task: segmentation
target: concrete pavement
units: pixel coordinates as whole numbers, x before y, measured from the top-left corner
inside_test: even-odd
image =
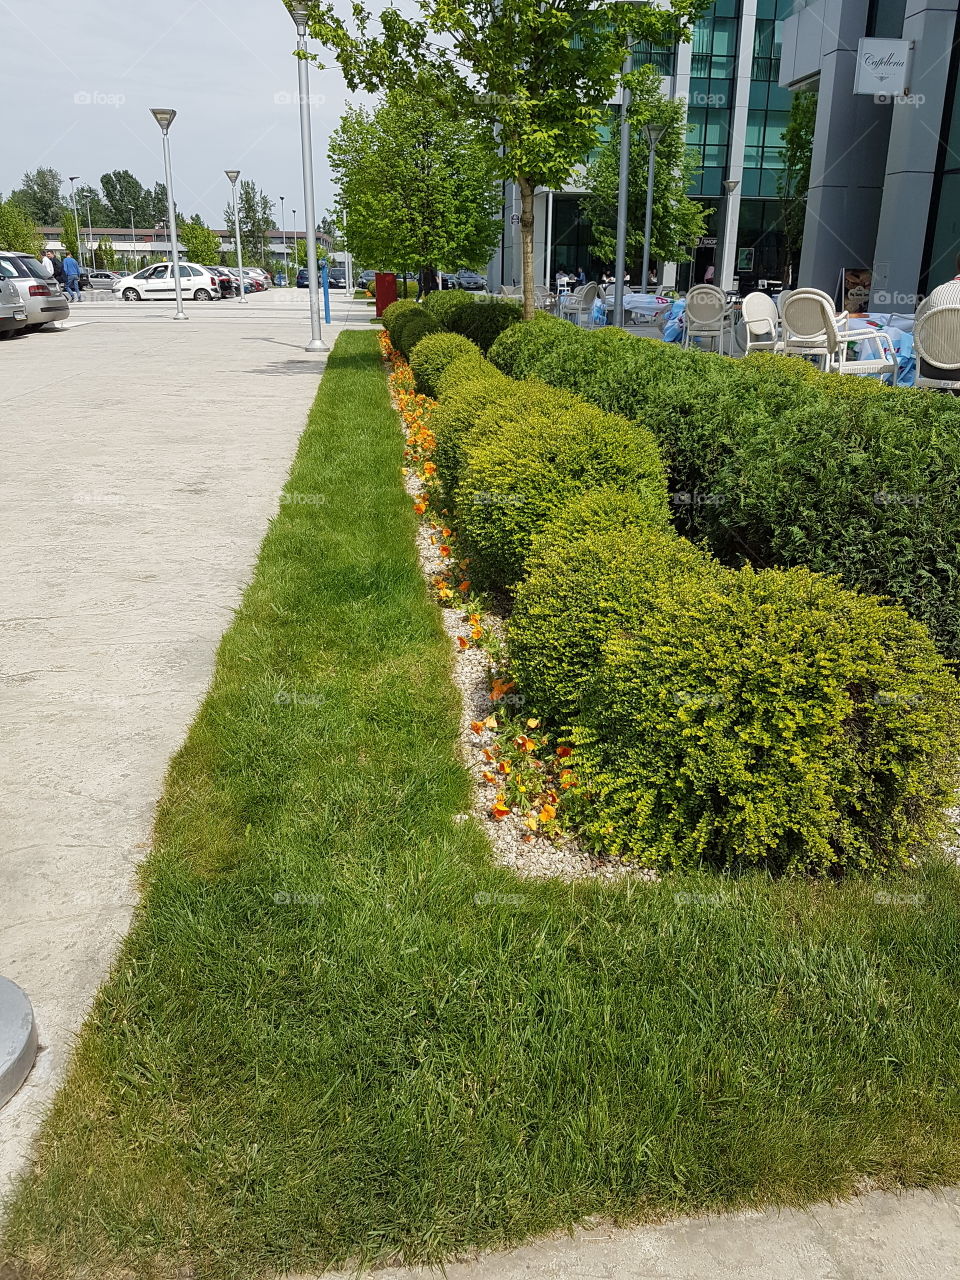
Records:
[[[187,303],[188,322],[172,321],[173,303],[121,304],[106,298],[75,305],[68,326],[0,343],[4,403],[0,483],[0,715],[0,973],[22,986],[34,1004],[42,1048],[29,1080],[0,1114],[0,1193],[25,1160],[30,1139],[59,1079],[73,1040],[131,919],[135,869],[146,846],[167,760],[181,743],[208,683],[218,642],[249,578],[268,521],[274,512],[325,361],[302,350],[310,334],[305,292],[275,290],[238,302]],[[352,320],[366,325],[371,309],[332,295],[336,319],[328,338]]]
[[[71,328],[0,344],[5,404],[0,504],[0,713],[4,726],[0,756],[0,972],[21,984],[35,1003],[43,1049],[28,1083],[0,1114],[0,1190],[26,1162],[31,1138],[61,1076],[72,1040],[130,922],[136,865],[142,856],[167,761],[180,744],[208,684],[216,648],[250,575],[266,524],[273,515],[324,362],[302,351],[310,331],[302,291],[270,292],[239,303],[188,304],[189,322],[172,322],[170,304],[84,303],[74,311]],[[897,1196],[879,1193],[806,1212],[770,1211],[620,1230],[601,1225],[447,1267],[448,1280],[917,1280],[960,1278],[960,1194],[950,1190]],[[334,333],[346,323],[366,327],[371,309],[334,296]],[[388,1268],[378,1280],[420,1280],[433,1272]]]

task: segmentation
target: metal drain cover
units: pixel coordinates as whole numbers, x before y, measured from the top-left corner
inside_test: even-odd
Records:
[[[19,1089],[27,1077],[34,1063],[38,1045],[38,1039],[33,1010],[30,1000],[22,989],[10,980],[0,977],[0,1107],[4,1106]]]

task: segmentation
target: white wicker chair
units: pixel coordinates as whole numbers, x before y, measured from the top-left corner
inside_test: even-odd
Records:
[[[534,291],[534,304],[537,309],[551,312],[555,309],[557,300],[556,296],[548,289],[542,286],[535,286]]]
[[[694,337],[717,338],[718,349],[722,354],[724,347],[724,336],[729,331],[732,339],[733,311],[723,290],[711,284],[695,284],[687,293],[684,320],[683,346],[689,347]]]
[[[797,289],[786,302],[783,313],[784,347],[786,354],[816,355],[825,370],[860,376],[874,376],[897,375],[897,358],[888,334],[871,327],[852,329],[840,325],[848,318],[846,311],[837,316],[831,297],[821,291],[810,289]],[[849,359],[847,353],[850,342],[872,344],[878,355],[872,359]]]
[[[760,292],[751,292],[743,299],[741,312],[746,354],[756,350],[779,352],[783,352],[783,343],[780,337],[780,318],[776,304],[768,295]]]
[[[918,310],[914,328],[914,349],[917,360],[917,385],[955,393],[960,392],[960,298],[938,306],[934,297],[935,291]]]
[[[576,289],[569,295],[560,300],[560,315],[570,319],[581,325],[584,316],[591,321],[594,304],[596,300],[598,287],[596,283],[591,282]]]

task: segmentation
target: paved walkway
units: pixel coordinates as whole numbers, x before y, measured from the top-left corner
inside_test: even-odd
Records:
[[[0,498],[0,715],[3,725],[0,766],[0,971],[22,984],[34,1001],[45,1047],[26,1087],[0,1114],[0,1188],[26,1161],[31,1136],[60,1076],[72,1041],[129,923],[136,865],[143,853],[167,761],[180,744],[208,683],[217,644],[248,580],[266,524],[274,512],[324,361],[301,350],[309,334],[303,293],[274,291],[237,304],[188,305],[191,321],[177,325],[165,305],[82,304],[73,328],[0,345],[5,424]],[[805,1213],[770,1212],[622,1230],[599,1227],[448,1267],[449,1280],[943,1280],[960,1276],[960,1194],[874,1195]],[[334,297],[334,332],[344,324],[367,325],[370,308]],[[425,1270],[390,1269],[377,1280],[420,1280]]]
[[[64,331],[46,331],[0,344],[4,425],[0,474],[0,832],[0,973],[21,984],[34,1002],[43,1048],[28,1083],[0,1114],[0,1192],[24,1161],[30,1138],[60,1076],[72,1041],[129,925],[136,865],[143,854],[167,762],[181,742],[207,686],[218,641],[240,599],[287,473],[323,368],[323,357],[302,350],[310,335],[305,292],[276,290],[236,303],[187,304],[188,322],[173,322],[171,304],[83,302]],[[328,341],[351,318],[366,324],[370,309],[334,297],[335,319]]]

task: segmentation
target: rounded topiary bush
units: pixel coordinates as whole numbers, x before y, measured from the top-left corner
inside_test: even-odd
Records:
[[[463,335],[443,331],[428,334],[415,344],[411,352],[410,361],[417,391],[435,398],[439,395],[439,379],[448,366],[458,358],[475,356],[479,360],[484,359],[478,347]]]
[[[522,317],[522,307],[515,302],[497,301],[465,303],[451,310],[446,319],[446,327],[471,339],[486,353],[496,338],[506,329],[520,321]]]
[[[424,298],[423,306],[438,322],[444,328],[449,327],[448,322],[451,313],[463,305],[469,305],[475,301],[473,295],[465,290],[458,288],[453,289],[433,291]]]
[[[569,322],[544,312],[537,312],[532,320],[509,326],[499,334],[489,348],[488,357],[501,371],[517,379],[540,375],[540,363],[551,349],[558,346],[564,351],[583,342],[587,334]]]
[[[459,525],[482,577],[499,586],[511,586],[522,577],[534,534],[574,495],[601,485],[641,494],[650,504],[651,518],[666,526],[668,515],[665,471],[654,439],[640,427],[590,406],[575,396],[531,381],[513,384],[524,396],[490,407],[464,441],[464,465],[456,496]]]
[[[668,529],[651,526],[648,501],[637,494],[603,488],[583,493],[567,503],[533,541],[525,580],[518,586],[508,628],[511,669],[530,706],[556,727],[571,727],[580,712],[584,690],[595,678],[608,637],[615,631],[630,626],[678,582],[697,581],[704,591],[724,577],[722,566]]]
[[[472,350],[459,355],[446,366],[438,375],[436,381],[438,396],[442,398],[447,392],[456,390],[464,381],[474,378],[481,373],[495,375],[499,372],[484,356],[476,345],[471,343]]]
[[[704,865],[733,870],[758,867],[777,873],[887,872],[907,866],[930,848],[943,828],[943,811],[957,783],[959,687],[924,629],[900,609],[847,591],[837,581],[801,569],[752,571],[723,570],[723,582],[707,586],[695,576],[681,577],[656,592],[611,632],[579,700],[572,758],[585,804],[584,835],[595,847],[649,866],[678,870]]]
[[[396,345],[403,356],[409,360],[414,346],[427,334],[439,332],[441,328],[432,317],[418,307],[417,310],[406,313],[400,317],[399,325],[395,326],[397,331]]]
[[[394,347],[398,345],[397,333],[402,326],[402,317],[420,308],[414,300],[402,299],[388,305],[383,312],[382,322]]]
[[[464,449],[465,441],[483,413],[494,405],[505,404],[516,397],[517,386],[482,358],[476,365],[470,357],[462,357],[448,366],[439,405],[430,420],[436,444],[433,456],[440,482],[446,496],[452,501],[465,464]],[[459,374],[457,381],[450,380],[454,370]]]

